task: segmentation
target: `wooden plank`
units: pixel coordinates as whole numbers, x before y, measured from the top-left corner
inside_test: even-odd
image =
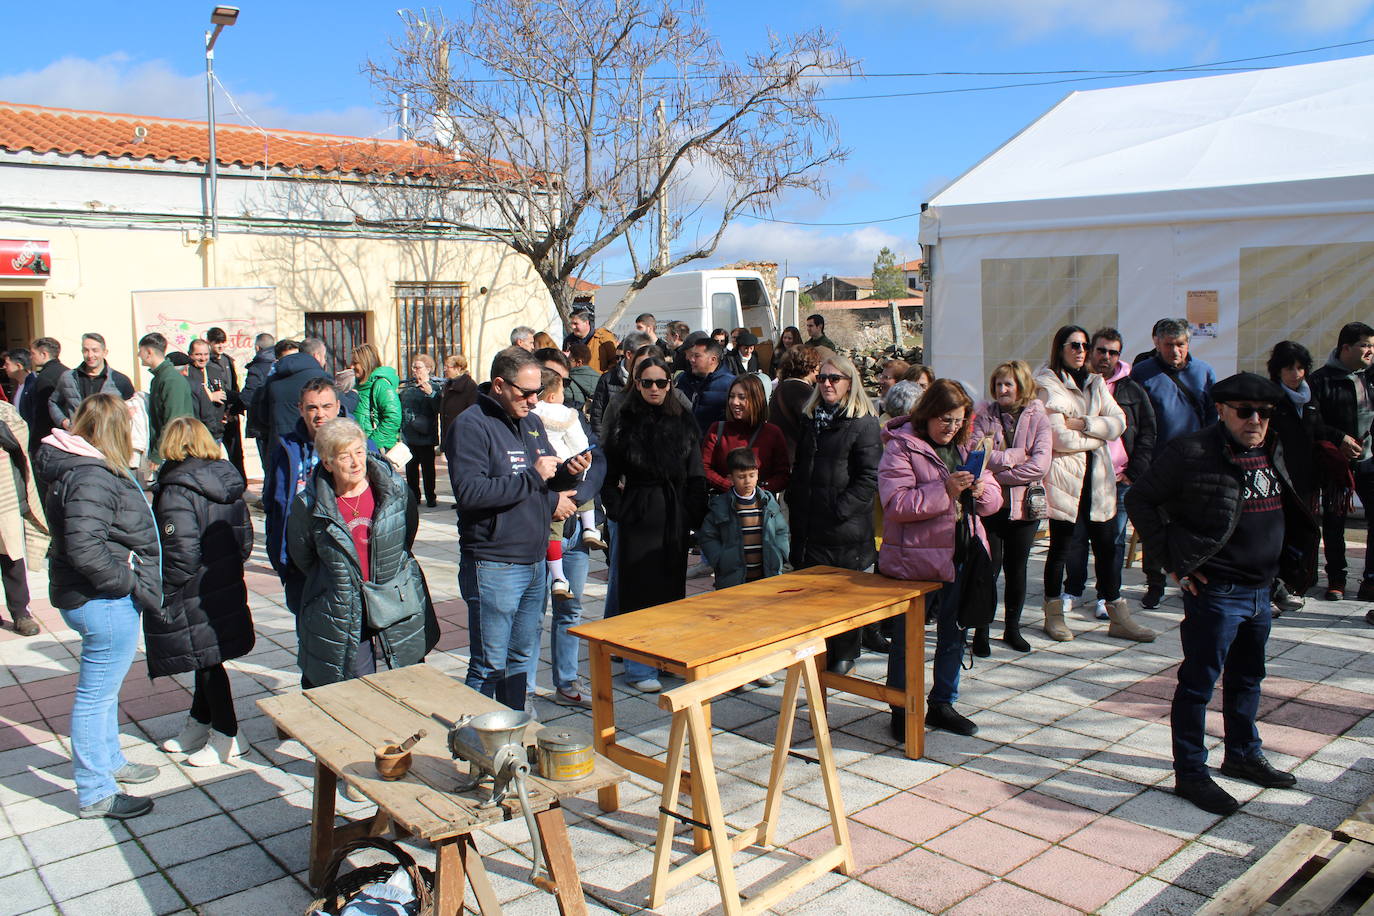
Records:
[[[604,644],[596,640],[589,640],[589,672],[592,695],[593,743],[594,752],[613,759],[611,750],[615,745],[616,733],[613,680],[609,652]],[[598,805],[605,813],[619,810],[619,786],[613,785],[601,789],[598,794]]]
[[[312,889],[318,890],[323,884],[329,863],[334,853],[334,826],[336,803],[337,780],[334,773],[316,760],[313,793],[311,833],[309,859],[310,863],[309,878]]]
[[[503,911],[498,897],[493,888],[481,857],[470,834],[465,834],[458,839],[457,846],[458,854],[466,873],[467,881],[471,886],[478,904],[479,911],[483,914],[499,914]]]
[[[733,852],[721,804],[710,740],[710,725],[700,704],[683,710],[687,720],[694,778],[693,811],[700,810],[709,826],[710,847],[715,863],[722,904],[726,916],[740,916],[741,902],[731,857]]]
[[[1374,844],[1374,824],[1351,818],[1343,822],[1334,832],[1367,843]]]
[[[1359,880],[1374,866],[1374,846],[1356,840],[1352,841],[1291,896],[1278,911],[1279,916],[1306,916],[1310,914],[1325,913]]]
[[[820,685],[815,658],[808,658],[800,666],[801,676],[805,683],[811,720],[832,828],[832,834],[841,853],[839,867],[845,876],[853,874],[855,868],[847,822],[846,812],[842,799],[825,706],[816,701],[823,689]]]
[[[667,891],[678,883],[683,877],[675,878],[671,866],[671,851],[674,832],[675,820],[669,812],[676,813],[678,805],[678,792],[668,790],[668,785],[680,783],[683,771],[683,755],[687,724],[685,715],[675,714],[671,721],[666,761],[666,774],[660,781],[662,788],[655,849],[651,871],[651,882],[649,905],[652,909],[658,909],[665,903]]]
[[[452,837],[435,844],[435,856],[436,860],[434,898],[434,916],[461,916],[465,891],[465,874],[464,865],[460,852],[460,846],[464,841],[465,837]]]
[[[798,693],[802,680],[803,665],[793,662],[787,670],[779,716],[775,732],[774,750],[761,825],[761,840],[764,845],[773,845],[783,791],[785,769],[794,731]],[[808,702],[816,704],[819,700],[819,696],[808,696]]]
[[[751,682],[762,675],[791,667],[801,660],[824,652],[825,646],[823,639],[808,639],[801,643],[782,650],[769,653],[729,670],[720,672],[660,694],[658,706],[666,711],[675,712],[691,705],[704,704],[714,697]]]
[[[823,670],[820,675],[822,685],[829,690],[833,690],[880,701],[901,709],[905,702],[905,692],[868,679],[850,674],[843,675]]]
[[[820,628],[844,624],[852,628],[856,617],[907,603],[911,598],[936,590],[940,584],[890,579],[876,574],[825,567],[814,567],[601,620],[582,623],[570,630],[574,635],[676,661],[687,667],[701,667],[742,652],[773,645],[787,638],[812,635]]]
[[[753,893],[743,910],[746,916],[762,912],[828,872],[834,870],[841,865],[844,857],[843,849],[832,848],[784,876],[774,883]]]
[[[1317,849],[1330,839],[1330,832],[1308,825],[1299,825],[1292,830],[1267,853],[1246,871],[1221,889],[1212,900],[1199,910],[1197,916],[1240,916],[1253,913],[1260,907],[1289,880]]]
[[[903,620],[906,652],[905,659],[905,694],[902,706],[905,711],[904,751],[909,759],[919,759],[924,755],[925,723],[925,597],[919,596],[911,599]]]
[[[535,815],[549,874],[555,886],[555,894],[561,916],[584,916],[587,912],[584,895],[570,842],[562,807],[557,804]]]

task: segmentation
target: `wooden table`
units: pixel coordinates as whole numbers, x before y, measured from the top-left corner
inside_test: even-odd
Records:
[[[429,841],[436,849],[435,914],[441,916],[461,913],[466,882],[471,884],[482,914],[500,913],[500,907],[470,834],[497,822],[522,817],[517,798],[490,809],[477,807],[488,788],[457,794],[461,775],[447,747],[447,727],[432,716],[437,715],[450,722],[464,715],[507,708],[434,669],[421,664],[304,691],[261,699],[258,704],[280,729],[303,744],[316,757],[309,880],[317,889],[336,849],[357,837],[381,835],[392,827],[398,836],[410,835]],[[538,884],[556,895],[560,914],[585,914],[585,904],[559,800],[612,786],[628,776],[622,768],[598,755],[592,776],[572,782],[545,781],[532,774],[527,784],[551,879]],[[400,741],[424,728],[429,734],[414,746],[411,771],[400,781],[383,781],[375,770],[374,747]],[[375,816],[335,828],[335,792],[340,778],[379,806]],[[541,724],[535,722],[524,736],[528,745]]]
[[[691,681],[816,637],[832,636],[904,613],[906,644],[906,690],[898,690],[867,679],[822,671],[821,682],[827,688],[883,701],[906,711],[905,752],[910,759],[924,755],[924,601],[941,583],[897,580],[871,573],[818,566],[572,627],[570,632],[589,641],[595,752],[662,784],[667,775],[666,763],[617,744],[610,656],[634,659]],[[618,809],[618,787],[612,783],[599,791],[599,804],[605,812]],[[684,787],[693,797],[694,818],[701,819],[699,781],[694,770]],[[697,831],[697,848],[705,848],[705,832]]]

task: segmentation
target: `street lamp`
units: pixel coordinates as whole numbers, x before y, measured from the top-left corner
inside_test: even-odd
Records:
[[[224,28],[235,24],[240,12],[236,6],[217,6],[212,10],[210,22],[215,28],[205,33],[205,50],[209,147],[207,166],[208,186],[207,195],[211,221],[211,240],[217,242],[218,232],[217,193],[217,156],[213,64],[215,42]]]

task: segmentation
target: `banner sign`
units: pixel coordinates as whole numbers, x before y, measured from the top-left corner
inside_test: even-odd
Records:
[[[254,340],[259,332],[276,333],[276,287],[245,287],[231,288],[132,291],[135,340],[154,330],[166,336],[170,349],[185,351],[193,339],[203,338],[210,327],[219,327],[227,333],[227,351],[237,364],[241,386],[244,367],[255,355]]]
[[[49,242],[45,240],[10,240],[0,239],[0,277],[35,279],[46,279],[51,275],[51,258]]]

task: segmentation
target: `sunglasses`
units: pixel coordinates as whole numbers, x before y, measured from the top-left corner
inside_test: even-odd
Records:
[[[1099,346],[1094,348],[1094,352],[1101,355],[1106,355],[1116,357],[1120,356],[1122,351],[1119,349],[1111,349]]]
[[[833,385],[838,383],[843,380],[848,381],[848,376],[843,374],[818,374],[817,379],[819,383],[829,383]]]
[[[1268,420],[1272,418],[1276,409],[1272,406],[1236,406],[1228,404],[1226,406],[1233,410],[1240,419],[1247,420],[1256,415],[1263,420]]]
[[[1066,346],[1075,351],[1084,351],[1087,347],[1086,342],[1075,340],[1070,340],[1065,342],[1065,346]]]
[[[505,383],[517,391],[522,399],[527,399],[540,396],[545,390],[544,386],[540,386],[536,388],[530,389],[525,388],[508,379],[502,378]]]
[[[640,388],[647,390],[653,388],[664,389],[668,388],[671,383],[669,379],[663,378],[642,378],[638,380]]]

